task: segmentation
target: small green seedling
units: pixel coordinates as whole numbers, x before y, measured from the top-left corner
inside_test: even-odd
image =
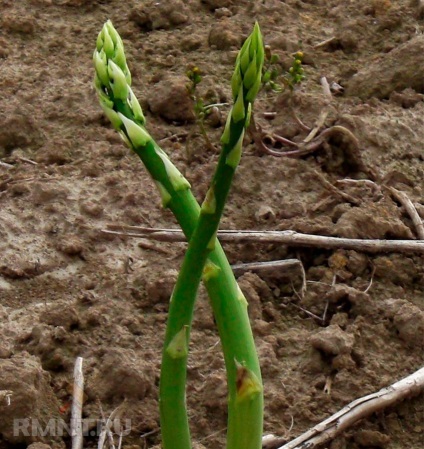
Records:
[[[205,127],[205,120],[211,111],[211,107],[205,105],[203,98],[199,95],[197,87],[202,80],[201,72],[199,68],[196,66],[187,71],[186,74],[190,82],[186,86],[189,93],[193,101],[193,107],[196,119],[196,122],[205,141],[208,148],[214,151],[214,147],[210,140]]]
[[[293,57],[292,64],[285,78],[287,85],[292,92],[296,86],[302,82],[305,77],[303,68],[302,63],[304,55],[302,51],[297,51]]]
[[[304,71],[302,64],[304,55],[302,51],[297,51],[293,56],[292,64],[287,72],[283,73],[281,67],[278,63],[279,59],[278,55],[273,53],[270,46],[265,46],[265,62],[263,71],[262,82],[264,87],[275,92],[282,92],[286,86],[292,92],[298,84],[299,85],[305,78]]]

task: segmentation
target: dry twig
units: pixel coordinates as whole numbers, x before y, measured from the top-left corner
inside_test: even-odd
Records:
[[[390,186],[389,189],[392,194],[401,204],[403,206],[410,217],[415,227],[417,238],[424,241],[424,223],[421,219],[415,207],[412,202],[405,193],[396,189]]]
[[[424,254],[424,240],[389,240],[367,239],[353,239],[304,234],[293,231],[233,231],[223,230],[218,232],[218,236],[221,241],[237,243],[249,242],[264,243],[278,243],[293,246],[297,246],[316,247],[330,249],[337,249],[342,248],[370,253],[391,252],[417,253]],[[148,238],[153,240],[171,242],[185,242],[186,240],[183,233],[180,230],[174,229],[147,228],[143,227],[116,225],[109,225],[107,229],[100,230],[103,233],[136,238]]]
[[[300,260],[296,259],[288,259],[284,260],[272,261],[266,262],[246,263],[236,264],[231,266],[233,270],[236,275],[240,275],[249,271],[266,272],[274,272],[278,269],[289,270],[295,268],[302,267]]]
[[[73,397],[71,415],[71,423],[72,445],[72,449],[82,449],[83,447],[82,411],[84,391],[84,378],[82,369],[83,359],[82,357],[77,357],[74,368],[74,380]]]
[[[288,443],[282,444],[286,441],[281,438],[276,438],[272,440],[266,436],[264,437],[266,445],[262,445],[264,449],[313,449],[331,440],[351,426],[359,420],[409,397],[417,395],[424,391],[424,368],[422,368],[411,375],[379,391],[353,401],[341,410],[295,439]]]
[[[98,443],[98,449],[102,449],[106,441],[107,436],[109,440],[109,444],[112,449],[115,449],[114,441],[113,437],[112,428],[115,420],[120,418],[125,409],[126,405],[126,399],[125,401],[112,411],[109,417],[106,421],[100,435]],[[121,428],[120,434],[122,434],[122,430]],[[103,411],[102,414],[103,416]]]

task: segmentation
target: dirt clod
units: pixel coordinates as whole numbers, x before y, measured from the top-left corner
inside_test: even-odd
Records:
[[[11,359],[4,360],[0,358],[0,370],[2,374],[0,390],[8,390],[12,392],[10,404],[0,402],[0,432],[4,441],[10,444],[27,443],[42,439],[41,435],[35,436],[31,435],[31,429],[32,425],[29,418],[37,419],[40,424],[44,428],[50,418],[59,418],[59,405],[50,385],[50,375],[42,369],[36,357],[32,357],[27,354],[22,354]],[[57,439],[52,436],[51,440]]]
[[[417,307],[411,304],[404,304],[399,309],[394,316],[393,321],[399,333],[400,338],[409,346],[416,346],[420,348],[424,348],[424,312]]]
[[[424,81],[417,67],[424,67],[424,36],[416,36],[375,61],[363,68],[350,80],[346,90],[346,94],[352,96],[357,96],[364,99],[372,97],[383,98],[388,98],[393,91],[398,91],[408,88],[412,88],[420,93],[424,93]],[[403,57],[406,53],[410,56],[407,58]]]
[[[190,97],[186,86],[188,81],[181,77],[170,76],[161,81],[153,87],[152,91],[148,99],[149,106],[152,112],[169,121],[182,122],[193,122],[195,118],[193,110],[193,103]]]
[[[372,447],[379,448],[385,449],[390,441],[390,437],[378,431],[372,430],[364,430],[359,431],[355,433],[354,438],[355,442],[361,447],[368,448]]]
[[[354,336],[344,331],[338,325],[332,325],[320,331],[311,337],[310,342],[314,348],[319,350],[331,356],[342,354],[350,353],[354,344],[355,340]]]

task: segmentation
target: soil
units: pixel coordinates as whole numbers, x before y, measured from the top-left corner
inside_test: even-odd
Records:
[[[229,82],[238,48],[257,20],[282,69],[289,69],[294,51],[303,50],[306,78],[294,94],[293,104],[298,116],[311,128],[323,110],[329,111],[324,127],[340,124],[352,132],[359,145],[343,135],[334,135],[311,154],[298,158],[279,158],[263,153],[248,137],[222,224],[223,229],[288,230],[320,235],[354,238],[417,239],[416,228],[406,210],[390,193],[388,186],[405,192],[424,219],[424,80],[424,11],[422,2],[380,0],[324,1],[146,0],[2,0],[0,7],[0,252],[0,390],[12,391],[10,406],[5,399],[0,404],[0,449],[71,448],[69,434],[13,431],[13,421],[31,417],[44,429],[51,418],[69,423],[74,360],[84,357],[85,392],[84,417],[94,422],[101,418],[99,401],[106,416],[126,399],[123,417],[131,421],[131,431],[124,439],[124,449],[145,449],[159,445],[158,384],[161,348],[169,299],[186,245],[112,236],[101,232],[109,223],[167,228],[178,227],[170,212],[161,208],[159,194],[136,156],[127,150],[102,114],[92,85],[93,73],[91,57],[97,35],[106,19],[110,19],[123,37],[134,86],[148,120],[148,129],[190,181],[197,199],[203,199],[220,150],[207,147],[194,120],[185,72],[197,65],[204,75],[198,90],[207,103],[227,103],[231,98]],[[279,270],[269,274],[245,273],[238,280],[250,303],[250,314],[262,367],[265,390],[265,431],[291,439],[359,397],[381,389],[422,367],[423,360],[424,306],[424,254],[412,253],[377,253],[258,243],[223,245],[231,263],[269,261],[298,257],[305,267],[307,292],[300,294],[301,278],[298,272]],[[225,446],[226,387],[222,353],[204,288],[200,290],[192,336],[187,396],[193,437],[199,448],[215,449]],[[417,449],[423,445],[423,396],[408,400],[363,420],[325,447],[333,449]],[[255,119],[265,132],[300,141],[307,136],[290,113],[286,94],[263,90],[255,105]],[[211,142],[218,144],[228,106],[214,112],[206,127]],[[323,76],[338,87],[329,106],[319,80]],[[98,436],[86,436],[84,448],[96,448]],[[272,120],[264,118],[264,112],[276,112]]]

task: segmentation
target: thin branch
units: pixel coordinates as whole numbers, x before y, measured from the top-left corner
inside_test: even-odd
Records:
[[[287,260],[283,260],[264,262],[250,263],[246,263],[236,264],[231,266],[233,270],[236,275],[240,275],[248,271],[269,272],[273,272],[279,269],[288,270],[299,267],[303,267],[299,259],[288,259]]]
[[[424,223],[421,219],[415,207],[412,202],[405,193],[396,189],[390,186],[389,189],[392,194],[401,204],[403,206],[410,217],[415,227],[416,234],[420,240],[424,240]]]
[[[0,165],[1,167],[10,168],[14,168],[14,165],[6,163],[2,161],[0,161]]]
[[[83,440],[82,417],[82,410],[84,395],[84,378],[82,369],[83,359],[82,357],[77,357],[74,368],[74,378],[73,397],[71,415],[72,449],[83,449]]]
[[[424,240],[388,240],[366,239],[353,239],[304,234],[289,230],[285,231],[233,231],[223,230],[218,232],[218,236],[221,241],[237,243],[247,242],[266,243],[278,243],[292,246],[309,247],[316,247],[330,249],[337,249],[341,248],[371,253],[389,252],[424,253]],[[183,233],[179,230],[175,229],[147,228],[134,226],[108,225],[108,229],[104,229],[99,232],[120,236],[139,238],[148,238],[153,240],[171,242],[185,242],[186,240]]]
[[[284,440],[276,438],[273,445],[271,445],[270,439],[265,437],[266,449],[313,449],[331,440],[351,426],[359,420],[409,397],[419,395],[424,389],[424,368],[422,368],[411,375],[377,392],[358,399],[350,403],[341,410],[295,439],[284,445]]]
[[[364,291],[364,293],[368,293],[368,292],[371,288],[373,283],[374,273],[375,275],[376,268],[377,267],[373,266],[371,276],[370,281],[367,287]]]
[[[334,36],[331,37],[319,43],[314,45],[313,48],[317,49],[320,48],[324,47],[337,42],[339,40]]]
[[[316,170],[312,171],[316,177],[324,186],[326,188],[333,193],[339,196],[343,199],[350,203],[355,205],[358,206],[360,205],[361,201],[342,191],[328,181],[321,173]]]
[[[325,122],[326,119],[328,115],[328,111],[322,111],[319,116],[315,124],[315,125],[308,135],[303,141],[305,144],[310,142],[315,138],[318,133],[319,130],[324,126]]]
[[[113,449],[115,449],[113,434],[111,428],[114,423],[114,420],[120,418],[123,412],[126,405],[126,398],[119,406],[112,411],[109,417],[106,421],[100,435],[98,443],[98,449],[102,449],[105,443],[107,437],[108,437],[110,446]],[[103,416],[103,411],[102,414]]]

